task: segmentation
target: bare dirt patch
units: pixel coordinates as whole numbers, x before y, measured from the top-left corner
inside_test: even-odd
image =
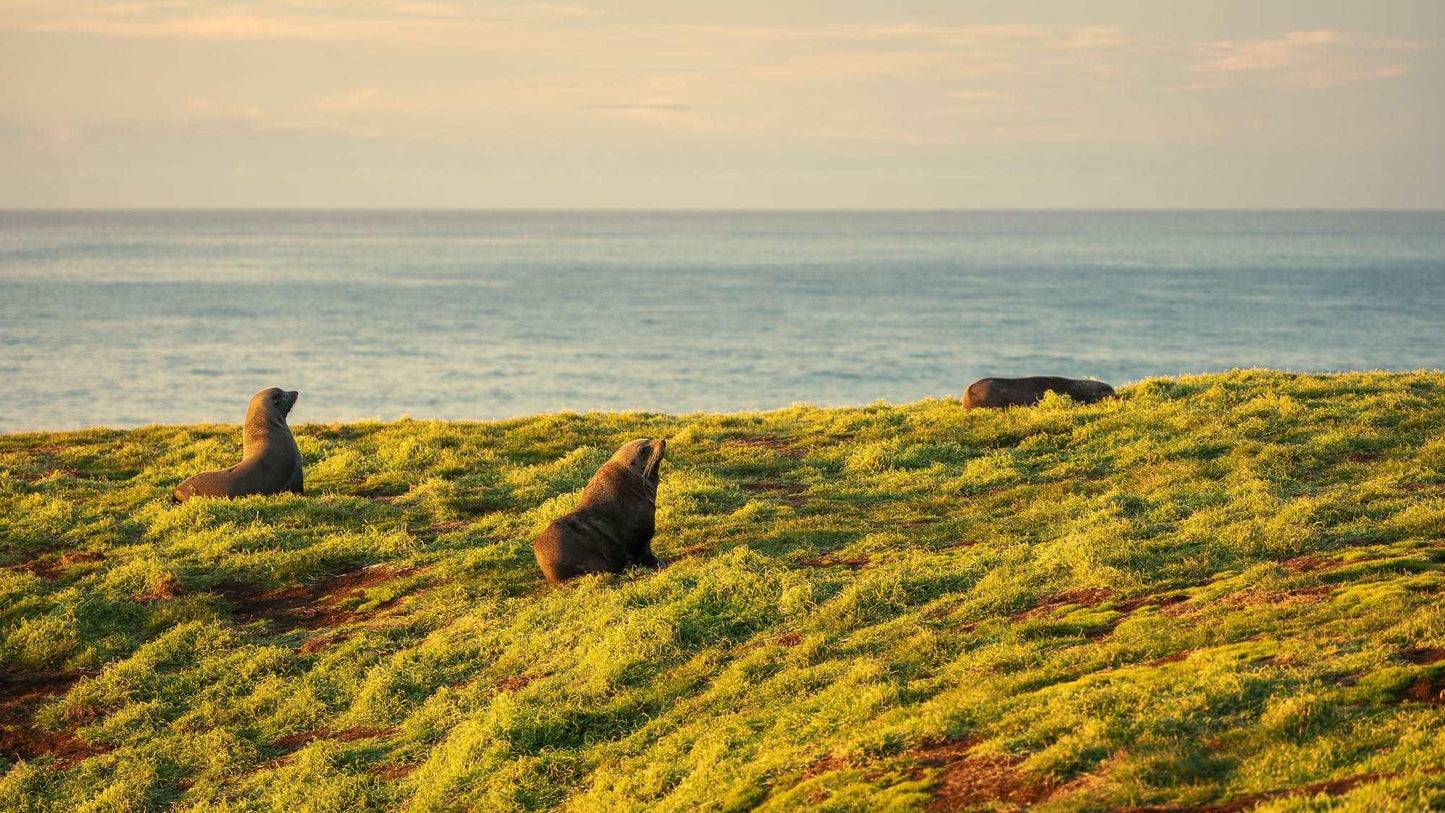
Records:
[[[1398,486],[1399,490],[1409,493],[1415,493],[1431,491],[1445,491],[1445,482],[1425,482],[1421,483],[1412,483],[1402,484]]]
[[[272,744],[288,752],[297,750],[316,740],[325,740],[347,742],[363,739],[387,737],[394,733],[396,728],[380,729],[362,727],[357,727],[336,731],[324,728],[281,737]]]
[[[1188,601],[1188,596],[1181,594],[1175,593],[1162,595],[1142,596],[1117,602],[1113,605],[1118,611],[1128,613],[1146,606],[1157,606],[1162,609]]]
[[[384,781],[393,781],[404,778],[414,772],[422,763],[399,764],[391,763],[382,763],[370,769],[371,773]]]
[[[1316,572],[1336,569],[1346,563],[1333,558],[1310,554],[1283,561],[1283,567],[1291,573],[1295,574]]]
[[[1098,607],[1113,598],[1114,592],[1106,588],[1080,588],[1065,591],[1051,596],[1029,609],[1010,616],[1011,620],[1018,621],[1033,618],[1050,613],[1065,606]]]
[[[828,754],[816,759],[805,768],[801,778],[805,780],[827,773],[848,768],[849,764],[843,758]]]
[[[174,574],[166,574],[149,592],[135,596],[136,601],[147,602],[161,602],[177,598],[184,594],[184,587]]]
[[[46,555],[14,566],[15,569],[30,573],[42,579],[49,581],[56,581],[61,579],[69,568],[74,565],[99,561],[104,558],[102,554],[93,552],[69,552],[56,557]]]
[[[1445,674],[1436,673],[1420,677],[1406,689],[1402,697],[1402,701],[1410,701],[1435,705],[1445,705]]]
[[[237,621],[244,624],[266,619],[283,631],[327,628],[362,620],[391,605],[395,599],[365,612],[359,612],[344,606],[344,602],[371,587],[413,574],[417,569],[395,570],[383,564],[353,572],[325,578],[314,584],[264,592],[244,583],[228,582],[217,586],[216,592],[236,607],[233,615]]]
[[[1185,650],[1168,655],[1148,663],[1147,665],[1151,667],[1155,667],[1184,661],[1191,654],[1196,650]]]
[[[1420,665],[1428,665],[1445,660],[1445,647],[1415,647],[1398,653],[1399,658],[1409,663]]]
[[[1046,798],[1055,790],[1055,783],[1050,779],[1033,775],[1018,769],[1025,757],[1017,755],[972,754],[973,741],[953,741],[918,750],[915,754],[918,765],[938,769],[937,782],[933,790],[934,798],[928,809],[936,811],[951,811],[1000,802],[1025,808]]]
[[[8,758],[29,760],[48,757],[56,761],[58,768],[67,768],[89,757],[110,750],[106,746],[89,743],[63,731],[49,731],[36,728],[33,719],[35,708],[47,698],[65,693],[79,678],[95,674],[87,672],[0,672],[0,754]]]
[[[524,674],[509,677],[504,679],[498,683],[498,689],[513,692],[519,691],[529,685],[537,679],[536,676]]]
[[[865,568],[871,563],[871,558],[867,556],[845,557],[833,558],[827,555],[821,555],[802,560],[799,564],[806,567],[815,568],[842,567],[853,570],[857,570]]]
[[[1327,600],[1335,589],[1329,585],[1316,585],[1279,591],[1259,591],[1249,590],[1224,596],[1219,599],[1218,603],[1225,606],[1249,606],[1272,605],[1313,604]]]

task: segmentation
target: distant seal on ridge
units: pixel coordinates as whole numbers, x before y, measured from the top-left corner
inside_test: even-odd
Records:
[[[1110,384],[1100,381],[1044,376],[1019,378],[983,378],[971,384],[964,393],[963,404],[965,409],[1036,405],[1050,391],[1065,395],[1082,404],[1093,403],[1116,395]]]
[[[240,463],[223,470],[198,474],[184,481],[174,492],[175,501],[182,502],[194,496],[233,498],[250,495],[268,495],[286,491],[303,494],[303,474],[299,450],[285,419],[298,398],[298,393],[272,387],[257,393],[250,401],[243,430],[243,457]]]
[[[586,486],[576,509],[551,523],[534,541],[534,555],[548,582],[559,582],[590,573],[619,573],[634,565],[659,569],[666,565],[652,554],[651,544],[655,531],[656,496],[659,479],[659,468],[665,454],[665,439],[638,439],[623,445],[596,473]]]

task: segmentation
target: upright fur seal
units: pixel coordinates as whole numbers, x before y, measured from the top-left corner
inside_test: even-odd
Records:
[[[534,541],[534,553],[545,578],[551,582],[560,582],[585,574],[606,572],[620,573],[633,564],[658,569],[666,565],[652,554],[651,544],[655,531],[656,496],[659,479],[659,468],[665,453],[665,439],[638,439],[623,445],[597,472],[588,483],[575,510],[551,523]]]
[[[261,391],[251,399],[243,429],[243,457],[241,462],[227,469],[196,475],[183,482],[173,494],[179,503],[194,496],[227,497],[274,494],[286,491],[303,494],[303,474],[298,447],[285,419],[298,398],[298,392],[281,390],[273,387]]]
[[[1028,377],[1024,378],[983,378],[970,385],[964,395],[963,404],[965,409],[1036,405],[1050,391],[1066,395],[1080,403],[1093,403],[1116,395],[1110,384],[1100,381],[1072,379],[1060,377]]]

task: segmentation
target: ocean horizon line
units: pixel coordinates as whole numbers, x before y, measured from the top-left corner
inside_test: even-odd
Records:
[[[1303,207],[1281,206],[1195,207],[822,207],[493,207],[251,206],[65,206],[61,207],[0,207],[0,214],[199,213],[269,213],[286,212],[309,213],[404,213],[595,214],[649,214],[672,213],[723,214],[953,214],[1050,213],[1084,214],[1175,213],[1368,213],[1445,214],[1445,207]]]

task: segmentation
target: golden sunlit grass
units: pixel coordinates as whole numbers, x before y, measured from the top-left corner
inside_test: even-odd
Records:
[[[25,810],[184,808],[207,810],[877,808],[1178,805],[1416,807],[1445,804],[1445,373],[1305,376],[1247,371],[1135,384],[1114,401],[1086,407],[1052,396],[1036,408],[963,413],[957,401],[727,415],[556,415],[493,423],[406,422],[299,426],[308,495],[172,504],[169,492],[185,475],[235,462],[241,441],[236,427],[198,426],[0,436],[0,809]],[[531,537],[571,507],[589,476],[624,440],[667,436],[655,549],[672,567],[547,587],[531,559]]]

